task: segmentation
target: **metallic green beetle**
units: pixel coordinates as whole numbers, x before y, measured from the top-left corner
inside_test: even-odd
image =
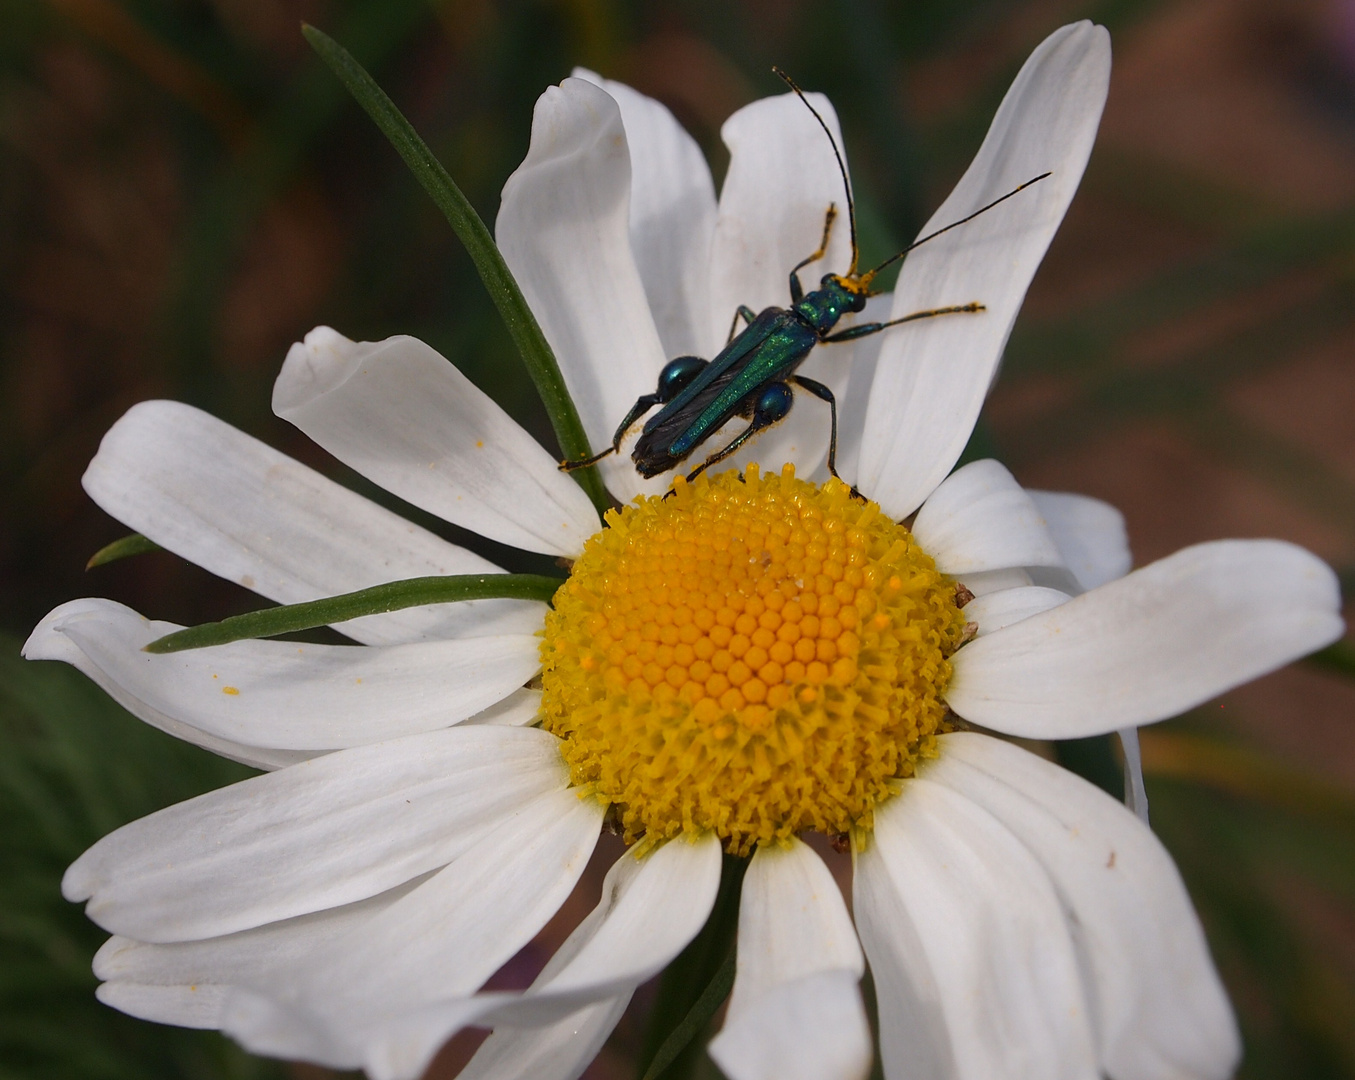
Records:
[[[829,128],[795,83],[779,69],[774,69],[813,114],[831,143],[843,179],[851,234],[852,264],[846,275],[825,274],[819,288],[805,295],[797,271],[824,256],[837,212],[835,204],[827,209],[820,247],[789,271],[790,308],[769,307],[756,314],[743,304],[737,309],[725,348],[711,361],[686,355],[672,360],[660,371],[656,392],[639,397],[617,429],[609,448],[587,459],[564,462],[560,467],[567,471],[590,465],[617,451],[631,426],[657,404],[664,407],[646,422],[631,455],[638,472],[648,478],[676,467],[735,415],[749,419],[749,425],[725,446],[709,456],[689,474],[688,480],[732,454],[761,431],[785,418],[794,402],[793,387],[807,391],[830,405],[831,431],[827,468],[836,478],[837,413],[835,397],[826,385],[795,373],[816,345],[852,341],[900,324],[943,315],[982,312],[985,305],[976,301],[917,312],[884,322],[862,323],[834,333],[833,329],[845,314],[864,310],[874,276],[914,248],[975,217],[1050,174],[1035,177],[973,213],[918,240],[874,269],[857,272],[858,252],[853,203],[841,154]],[[735,336],[740,318],[747,326]]]

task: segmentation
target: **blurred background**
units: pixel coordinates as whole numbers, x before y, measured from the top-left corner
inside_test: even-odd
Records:
[[[1116,56],[1109,103],[1084,184],[1031,291],[973,449],[999,455],[1025,484],[1099,495],[1125,511],[1138,565],[1194,542],[1226,536],[1278,536],[1304,544],[1336,566],[1349,599],[1355,579],[1355,0],[741,0],[0,0],[0,891],[0,1077],[320,1077],[323,1071],[252,1060],[218,1036],[143,1025],[96,1004],[88,961],[104,936],[56,891],[63,866],[103,832],[150,810],[247,774],[139,725],[69,669],[17,660],[22,635],[53,605],[81,595],[108,595],[156,617],[191,623],[257,607],[257,599],[161,552],[85,572],[88,555],[126,532],[84,496],[78,480],[105,430],[135,401],[162,396],[195,403],[356,488],[374,492],[269,412],[270,386],[288,345],[320,322],[361,340],[408,332],[428,340],[549,444],[544,414],[469,260],[426,196],[297,32],[303,18],[330,32],[375,73],[491,224],[503,182],[525,153],[534,98],[580,63],[665,101],[723,171],[719,124],[745,102],[778,91],[773,62],[834,100],[843,126],[868,256],[901,247],[963,171],[1008,83],[1031,48],[1061,23],[1088,16],[1110,27]],[[1348,642],[1143,734],[1154,826],[1179,861],[1240,1016],[1247,1044],[1244,1078],[1355,1078],[1355,654]],[[644,1024],[627,1018],[588,1075],[629,1078]],[[528,569],[521,555],[490,549],[510,569]],[[464,1045],[434,1066],[451,1077]],[[446,536],[456,532],[393,504]]]

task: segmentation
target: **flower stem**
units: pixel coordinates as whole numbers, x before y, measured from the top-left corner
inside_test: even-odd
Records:
[[[648,1032],[638,1061],[641,1080],[683,1080],[690,1075],[705,1048],[699,1039],[732,987],[734,976],[734,953],[741,883],[749,860],[726,854],[723,863],[720,887],[712,911],[703,929],[665,970],[659,985]]]
[[[550,601],[564,579],[530,574],[487,574],[434,576],[405,579],[323,599],[261,610],[173,632],[147,644],[143,651],[159,654],[176,652],[319,627],[364,616],[431,604],[490,598],[505,598]]]
[[[441,211],[471,257],[523,359],[548,414],[564,457],[573,461],[591,456],[591,447],[552,350],[482,219],[417,132],[367,71],[342,46],[313,26],[303,24],[302,34],[385,135]],[[612,505],[596,468],[591,466],[570,472],[589,496],[601,516]]]

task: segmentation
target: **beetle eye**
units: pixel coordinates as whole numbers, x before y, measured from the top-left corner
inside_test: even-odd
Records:
[[[853,312],[862,312],[866,306],[867,298],[865,293],[852,293],[850,310]]]

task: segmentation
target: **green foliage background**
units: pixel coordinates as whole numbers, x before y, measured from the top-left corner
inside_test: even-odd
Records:
[[[302,17],[325,29],[370,68],[420,130],[488,223],[504,180],[525,153],[534,98],[581,63],[667,101],[723,171],[718,123],[743,102],[777,91],[773,62],[834,99],[846,135],[867,255],[884,256],[911,235],[972,154],[1009,79],[1038,38],[1076,16],[1108,23],[1118,50],[1178,20],[1183,41],[1207,4],[1197,0],[817,2],[681,0],[0,0],[0,597],[0,921],[0,1078],[247,1078],[281,1074],[285,1067],[250,1059],[218,1036],[144,1025],[98,1005],[88,961],[104,936],[58,895],[60,872],[87,845],[118,824],[247,773],[140,725],[70,669],[16,659],[22,636],[51,606],[79,595],[107,595],[161,618],[193,623],[254,608],[254,598],[161,552],[83,573],[85,558],[124,531],[80,494],[79,476],[105,430],[134,401],[162,395],[197,404],[461,543],[469,540],[350,475],[268,412],[270,385],[287,345],[322,321],[359,340],[409,332],[431,342],[549,445],[549,428],[512,346],[465,255],[421,190],[297,33]],[[996,452],[1024,477],[1060,455],[1074,457],[1100,434],[1169,425],[1192,450],[1270,486],[1322,524],[1349,596],[1355,557],[1355,445],[1334,456],[1252,425],[1228,404],[1231,387],[1291,365],[1306,346],[1338,338],[1355,323],[1355,199],[1309,203],[1104,147],[1096,152],[1078,204],[1103,210],[1066,227],[1047,272],[1071,284],[1131,258],[1118,245],[1135,229],[1162,259],[1082,304],[1043,302],[1023,317],[1009,348],[993,421],[977,435],[975,451]],[[1315,745],[1282,762],[1211,707],[1169,725],[1147,747],[1155,826],[1182,866],[1242,1020],[1249,1051],[1241,1076],[1322,1080],[1355,1074],[1355,793]],[[1336,27],[1342,4],[1250,1],[1233,5],[1254,66],[1299,89],[1342,154],[1355,144],[1355,78]],[[1303,676],[1329,699],[1355,705],[1348,642]],[[1138,362],[1131,343],[1180,325],[1205,328],[1159,363]],[[1110,777],[1104,746],[1063,751],[1079,771]],[[512,571],[543,570],[531,556],[470,540]],[[1009,403],[1058,386],[1054,405],[1024,414]],[[629,1046],[624,1031],[600,1075],[620,1075]],[[1216,324],[1229,304],[1255,310],[1250,322]]]

